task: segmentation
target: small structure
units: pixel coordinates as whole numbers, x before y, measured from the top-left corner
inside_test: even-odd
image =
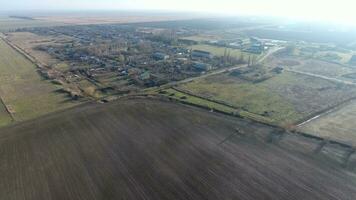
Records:
[[[243,46],[242,41],[237,41],[239,42],[235,42],[229,43],[229,47],[232,48],[237,49],[241,49]]]
[[[194,62],[193,65],[194,68],[199,71],[208,71],[212,69],[212,66],[208,64],[199,62]]]
[[[211,53],[206,51],[197,50],[193,50],[191,54],[192,57],[201,58],[207,58],[211,59],[213,57]]]
[[[262,53],[264,49],[264,44],[257,38],[254,37],[250,38],[250,47],[245,51],[257,54],[261,54]]]
[[[165,60],[169,59],[169,55],[163,53],[157,52],[153,54],[153,58],[156,60]]]
[[[278,67],[276,67],[271,70],[271,72],[273,72],[279,74],[283,72],[284,68],[280,66]]]
[[[263,45],[260,43],[254,43],[246,50],[249,52],[257,54],[261,54],[264,49]]]
[[[178,42],[181,43],[189,45],[196,45],[199,43],[197,41],[186,39],[178,39]]]

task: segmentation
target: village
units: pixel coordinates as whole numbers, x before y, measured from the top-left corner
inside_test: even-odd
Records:
[[[227,68],[243,64],[252,64],[257,57],[265,52],[268,48],[274,46],[255,37],[203,41],[199,42],[187,38],[196,35],[200,30],[181,28],[169,29],[165,28],[147,27],[141,25],[96,25],[30,28],[19,29],[15,32],[29,32],[40,36],[56,38],[63,36],[71,39],[42,44],[40,43],[33,48],[37,51],[41,51],[47,54],[68,66],[64,71],[49,65],[40,71],[43,76],[60,84],[64,82],[75,82],[72,80],[84,79],[94,83],[96,90],[101,92],[101,97],[116,93],[127,93],[150,87],[163,85],[171,82],[199,76],[213,70]],[[199,44],[205,45],[214,48],[224,48],[223,54],[214,54],[214,52],[193,48]],[[79,94],[82,89],[78,89],[74,94],[67,87],[66,91],[76,98],[86,94]],[[242,52],[238,55],[230,53],[237,50]]]
[[[106,9],[101,11],[82,11],[58,13],[53,11],[27,13],[23,9],[0,17],[0,131],[2,135],[0,148],[1,170],[0,199],[60,200],[65,199],[234,199],[352,199],[356,194],[356,139],[354,123],[356,119],[356,30],[341,30],[339,26],[300,22],[263,16],[214,16],[210,13],[201,15],[184,13],[140,11],[135,12],[109,11],[116,2],[108,1]],[[220,12],[232,11],[237,14],[245,2],[219,2],[211,6]],[[199,2],[189,1],[182,6],[202,8],[211,1]],[[73,1],[83,9],[93,1],[80,2]],[[62,6],[60,0],[52,3],[51,9]],[[259,12],[274,10],[258,5]],[[174,2],[169,2],[169,8],[174,8]],[[280,6],[266,2],[275,8]],[[99,1],[94,8],[101,7]],[[223,3],[226,8],[218,9]],[[304,9],[297,9],[299,15]]]

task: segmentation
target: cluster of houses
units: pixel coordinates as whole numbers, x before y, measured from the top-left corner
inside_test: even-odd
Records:
[[[198,75],[207,71],[223,66],[220,58],[215,57],[209,52],[197,50],[190,50],[185,41],[181,41],[177,35],[182,34],[193,34],[185,31],[178,30],[179,32],[159,30],[128,26],[129,25],[90,25],[84,26],[48,27],[33,28],[26,30],[39,35],[65,35],[71,37],[73,41],[60,44],[56,44],[39,47],[39,50],[45,51],[49,54],[58,59],[69,64],[70,68],[69,70],[81,76],[86,76],[85,78],[95,79],[94,81],[100,82],[100,77],[109,76],[117,76],[120,83],[131,84],[146,87],[160,85],[171,81],[175,81]]]
[[[249,39],[242,39],[224,40],[215,40],[207,41],[207,44],[217,46],[230,48],[235,49],[240,49],[246,52],[257,54],[260,54],[265,50],[270,47],[270,43],[267,43],[264,41],[254,37],[250,37]]]

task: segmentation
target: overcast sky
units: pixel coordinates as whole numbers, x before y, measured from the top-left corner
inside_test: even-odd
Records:
[[[350,23],[356,22],[356,0],[0,0],[0,9],[3,10],[64,10],[68,9],[73,10],[98,10],[107,9],[112,10],[117,9],[124,10],[128,9],[133,10],[157,10],[198,11],[218,13],[242,15],[246,14],[253,15],[285,16],[304,19],[342,21]]]

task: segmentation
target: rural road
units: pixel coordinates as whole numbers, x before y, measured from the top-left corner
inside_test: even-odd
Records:
[[[285,69],[285,71],[292,72],[300,74],[314,77],[319,78],[330,81],[332,81],[345,84],[348,85],[356,85],[356,83],[349,81],[341,80],[336,78],[328,77],[323,75],[315,74],[307,72],[300,71],[296,70],[289,69]]]
[[[259,64],[261,63],[270,56],[277,52],[278,51],[283,49],[286,47],[273,47],[275,48],[271,48],[264,56],[259,59],[258,59],[257,63]]]

